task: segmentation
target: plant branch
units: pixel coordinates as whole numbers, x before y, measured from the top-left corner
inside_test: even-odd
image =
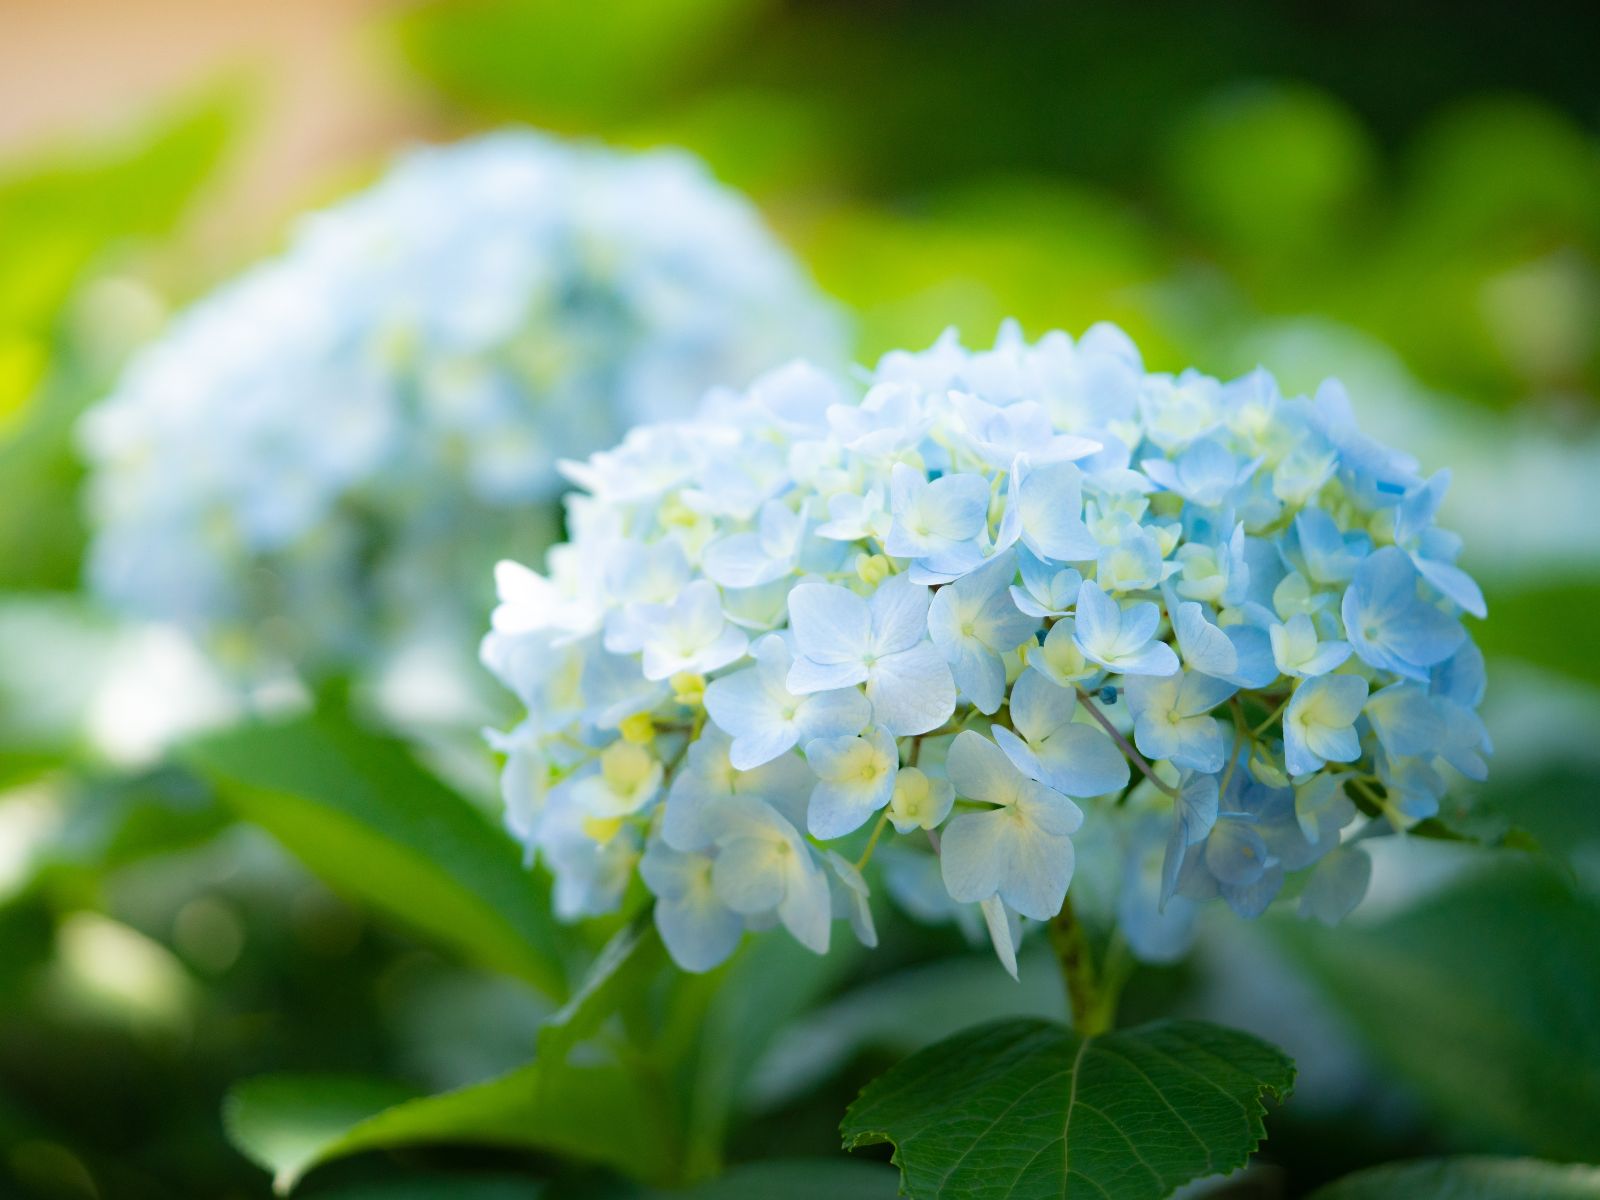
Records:
[[[1106,977],[1102,978],[1095,966],[1085,930],[1076,917],[1069,896],[1048,926],[1049,938],[1062,972],[1074,1030],[1084,1037],[1092,1037],[1109,1031],[1113,1026],[1118,994],[1132,965],[1125,952],[1118,957],[1118,941],[1114,940],[1108,956]]]
[[[1090,696],[1081,686],[1074,686],[1077,696],[1091,716],[1112,738],[1124,753],[1150,782],[1163,792],[1174,798],[1179,797],[1178,789],[1158,777],[1148,762],[1139,752],[1099,709]]]

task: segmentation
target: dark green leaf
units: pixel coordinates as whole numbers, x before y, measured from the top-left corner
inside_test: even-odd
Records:
[[[648,1193],[648,1200],[757,1200],[895,1200],[899,1193],[899,1175],[891,1168],[871,1163],[823,1159],[769,1160],[735,1167],[716,1179],[688,1190]]]
[[[1600,1167],[1558,1165],[1529,1159],[1500,1159],[1480,1157],[1422,1160],[1386,1165],[1362,1171],[1317,1190],[1310,1200],[1532,1200],[1600,1200]]]
[[[1193,1178],[1231,1171],[1245,1162],[1264,1136],[1262,1097],[1287,1095],[1293,1081],[1294,1066],[1280,1051],[1249,1035],[1193,1021],[1162,1022],[1087,1039],[1058,1024],[1026,1019],[983,1025],[920,1052],[870,1084],[850,1108],[841,1127],[847,1149],[890,1141],[908,1194],[916,1200],[1037,1200],[1092,1194],[1112,1200],[1158,1200]]]
[[[400,743],[364,731],[344,717],[323,713],[279,724],[250,724],[192,745],[187,756],[244,818],[265,827],[333,887],[382,907],[484,965],[519,976],[553,997],[566,992],[558,932],[548,908],[546,892],[523,866],[517,845],[473,806],[422,769]]]
[[[651,1099],[632,1076],[614,1067],[544,1069],[534,1063],[499,1078],[442,1094],[417,1097],[392,1084],[331,1076],[268,1076],[246,1081],[231,1091],[224,1109],[229,1138],[248,1157],[273,1173],[275,1189],[287,1193],[313,1166],[364,1151],[410,1145],[459,1143],[554,1152],[606,1165],[636,1177],[656,1180],[667,1174],[672,1160],[664,1129],[651,1107]]]
[[[1436,1113],[1470,1133],[1549,1158],[1594,1161],[1600,1153],[1600,1029],[1594,1018],[1600,1004],[1600,902],[1577,890],[1554,870],[1535,862],[1505,860],[1491,871],[1464,878],[1385,921],[1327,931],[1301,922],[1276,926],[1284,947],[1307,968],[1387,1067],[1413,1086]]]
[[[456,1173],[425,1173],[408,1171],[406,1178],[361,1184],[353,1184],[316,1192],[316,1200],[440,1200],[446,1196],[450,1200],[540,1200],[549,1194],[541,1181],[520,1176],[500,1174],[485,1176]]]

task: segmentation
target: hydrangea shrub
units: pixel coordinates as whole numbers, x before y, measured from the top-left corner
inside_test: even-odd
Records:
[[[193,306],[133,362],[115,393],[87,415],[81,441],[91,466],[90,505],[95,532],[87,574],[117,608],[189,625],[240,666],[286,661],[305,673],[359,666],[376,647],[429,625],[448,625],[469,646],[492,596],[472,586],[513,541],[534,552],[552,536],[557,458],[605,447],[632,424],[688,414],[709,385],[745,380],[798,353],[831,362],[842,356],[842,322],[743,199],[717,184],[697,161],[676,151],[631,155],[510,130],[451,146],[415,150],[371,189],[300,224],[285,252]]]
[[[1193,905],[1217,898],[1244,917],[1259,915],[1296,875],[1302,911],[1331,923],[1360,901],[1371,866],[1361,842],[1429,817],[1455,776],[1484,777],[1483,662],[1462,621],[1486,613],[1480,590],[1455,563],[1460,540],[1433,523],[1448,480],[1360,433],[1340,384],[1288,398],[1263,371],[1226,383],[1199,373],[1147,373],[1127,336],[1099,325],[1077,341],[1055,332],[1030,345],[1007,327],[991,351],[969,352],[949,333],[925,353],[889,353],[862,385],[801,362],[764,375],[745,391],[712,393],[692,420],[638,426],[614,449],[562,467],[580,490],[567,499],[571,540],[550,550],[545,574],[505,561],[483,660],[528,707],[525,721],[494,740],[506,755],[503,787],[510,829],[554,871],[558,911],[570,919],[617,910],[636,875],[654,898],[654,921],[676,962],[698,972],[727,959],[746,932],[778,925],[820,954],[842,918],[865,944],[876,942],[866,866],[913,915],[983,926],[1013,973],[1021,919],[1048,921],[1062,909],[1075,875],[1074,837],[1108,829],[1126,857],[1117,915],[1136,954],[1157,959],[1180,953]]]

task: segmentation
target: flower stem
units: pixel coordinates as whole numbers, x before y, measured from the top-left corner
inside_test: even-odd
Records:
[[[858,871],[863,869],[870,860],[877,844],[889,819],[889,813],[886,807],[878,818],[863,852],[854,865]]]
[[[1272,725],[1286,709],[1293,697],[1293,691],[1258,725],[1251,731],[1252,737],[1258,737]]]
[[[1113,1025],[1117,996],[1125,971],[1119,968],[1114,974],[1116,978],[1101,979],[1096,969],[1086,933],[1075,916],[1069,896],[1048,926],[1049,938],[1062,972],[1074,1030],[1084,1037],[1092,1037],[1109,1031]]]
[[[1100,710],[1086,691],[1080,686],[1074,688],[1080,701],[1091,716],[1111,737],[1134,765],[1160,790],[1175,799],[1179,794],[1178,789],[1158,777],[1151,766],[1137,750]]]

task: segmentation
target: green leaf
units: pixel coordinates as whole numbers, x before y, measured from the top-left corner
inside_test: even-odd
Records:
[[[1058,1024],[1024,1018],[974,1028],[918,1053],[867,1086],[848,1111],[841,1129],[847,1149],[890,1141],[903,1174],[904,1190],[915,1200],[1041,1200],[1091,1194],[1110,1200],[1157,1200],[1192,1179],[1241,1167],[1263,1138],[1263,1095],[1285,1096],[1293,1085],[1294,1065],[1280,1051],[1249,1035],[1196,1021],[1161,1022],[1087,1039]]]
[[[379,906],[479,963],[520,977],[550,996],[563,996],[566,989],[558,929],[548,909],[547,891],[522,864],[519,847],[472,805],[425,771],[400,743],[365,731],[344,717],[324,712],[282,723],[246,725],[192,745],[186,756],[243,818],[264,827],[336,889]]]
[[[1565,1166],[1529,1159],[1500,1159],[1484,1157],[1459,1157],[1390,1164],[1358,1172],[1315,1191],[1310,1200],[1433,1200],[1600,1200],[1600,1168],[1588,1166]]]
[[[678,83],[697,74],[773,7],[770,0],[613,0],[602,23],[582,7],[517,0],[490,0],[471,5],[431,4],[405,15],[399,23],[400,42],[412,64],[453,95],[549,125],[647,111]]]
[[[0,586],[63,589],[75,583],[81,563],[83,531],[77,492],[82,469],[72,443],[73,426],[85,403],[105,389],[104,368],[68,337],[63,314],[83,283],[119,248],[167,234],[183,219],[189,202],[215,169],[240,111],[237,95],[209,94],[110,144],[0,168],[0,473],[10,497],[26,499],[0,507]]]
[[[1440,1119],[1480,1138],[1547,1158],[1596,1161],[1600,1150],[1600,1028],[1594,1020],[1600,998],[1600,901],[1574,888],[1557,870],[1536,861],[1504,858],[1491,870],[1464,877],[1394,916],[1371,925],[1353,924],[1331,931],[1295,921],[1271,925],[1285,949],[1304,966],[1388,1070],[1412,1086]]]
[[[640,991],[664,961],[664,948],[647,909],[627,924],[603,947],[584,978],[565,1005],[542,1024],[538,1036],[538,1056],[544,1063],[563,1061],[571,1047],[594,1032],[625,998]]]
[[[887,1061],[896,1061],[972,1026],[974,1012],[993,1020],[1023,1017],[1052,1018],[1064,1011],[1066,1002],[1059,971],[1047,946],[1025,946],[1019,981],[998,970],[993,953],[939,958],[871,979],[786,1024],[758,1065],[750,1089],[752,1102],[767,1111],[792,1100],[832,1076],[866,1050],[877,1052]]]
[[[891,1168],[871,1163],[824,1159],[767,1160],[734,1167],[716,1179],[685,1191],[647,1193],[648,1200],[730,1200],[819,1200],[894,1200],[899,1194],[899,1175]]]
[[[408,1171],[405,1178],[341,1186],[332,1190],[318,1189],[317,1200],[440,1200],[443,1196],[453,1200],[541,1200],[549,1194],[542,1182],[518,1175],[499,1174],[484,1176],[475,1174]]]
[[[837,938],[827,955],[817,956],[780,931],[749,937],[735,957],[715,974],[677,977],[674,1011],[662,1040],[667,1061],[681,1062],[684,1086],[690,1098],[687,1107],[688,1172],[695,1177],[712,1173],[719,1165],[728,1130],[748,1093],[756,1066],[779,1033],[847,977],[863,952],[854,938]]]
[[[316,1165],[360,1152],[408,1145],[458,1143],[553,1152],[605,1165],[638,1178],[666,1178],[673,1161],[662,1123],[651,1107],[651,1099],[631,1075],[616,1067],[545,1068],[535,1062],[494,1080],[435,1095],[413,1096],[395,1084],[333,1076],[272,1075],[245,1081],[234,1088],[225,1102],[224,1120],[231,1142],[253,1161],[273,1173],[275,1189],[286,1194]]]

